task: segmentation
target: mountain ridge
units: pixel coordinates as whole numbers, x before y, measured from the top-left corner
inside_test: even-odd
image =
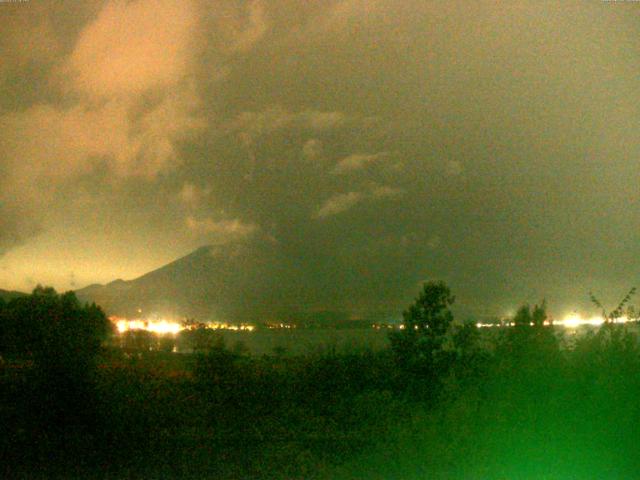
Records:
[[[286,272],[299,260],[292,256],[284,255],[275,243],[255,241],[232,245],[204,245],[190,253],[131,280],[117,279],[105,284],[94,284],[74,291],[82,302],[94,302],[104,308],[108,315],[138,318],[162,317],[176,319],[193,318],[202,321],[252,322],[257,323],[279,321],[307,324],[349,324],[356,317],[369,318],[373,321],[382,321],[398,315],[388,309],[355,309],[345,305],[327,303],[307,283],[303,275],[292,276]],[[361,312],[354,317],[356,310]]]
[[[131,280],[118,279],[106,284],[94,284],[74,291],[81,301],[95,302],[103,307],[109,315],[126,316],[149,316],[196,317],[203,320],[223,320],[240,319],[245,320],[262,312],[269,303],[265,280],[275,268],[277,253],[263,244],[247,243],[233,246],[220,246],[208,245],[202,246],[188,254]],[[258,289],[252,289],[251,285],[263,285]]]

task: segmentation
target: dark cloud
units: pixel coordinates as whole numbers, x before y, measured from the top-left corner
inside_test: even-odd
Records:
[[[12,209],[0,203],[0,255],[17,246],[41,232],[38,224],[34,222],[32,213],[16,208]]]
[[[301,304],[336,308],[397,310],[410,299],[423,279],[445,278],[472,312],[500,314],[521,302],[547,298],[557,312],[585,306],[590,288],[610,299],[637,281],[638,234],[639,118],[637,25],[630,14],[637,6],[620,2],[509,2],[404,2],[351,0],[311,2],[137,0],[133,2],[95,1],[81,8],[28,3],[0,5],[0,15],[18,15],[22,28],[11,28],[0,47],[8,60],[1,68],[0,200],[23,209],[3,215],[0,252],[29,240],[20,251],[8,252],[7,289],[17,272],[69,284],[69,278],[53,274],[61,263],[75,272],[75,283],[135,276],[204,243],[268,242],[278,260],[271,281],[290,286]]]

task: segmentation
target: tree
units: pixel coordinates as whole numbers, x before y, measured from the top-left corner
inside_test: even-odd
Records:
[[[634,308],[628,305],[631,299],[636,294],[636,287],[632,287],[623,299],[618,304],[615,309],[608,313],[602,304],[592,292],[589,293],[592,303],[601,310],[602,316],[606,324],[610,324],[614,322],[625,314],[625,307],[627,307],[627,313],[631,313],[630,317],[633,317]]]
[[[20,357],[30,357],[39,366],[44,368],[69,367],[77,368],[78,364],[82,364],[94,357],[113,328],[102,309],[94,304],[82,306],[73,292],[58,294],[53,288],[37,286],[31,295],[16,298],[10,301],[4,309],[5,331],[8,333],[1,344],[4,351]]]
[[[518,308],[515,315],[513,319],[513,323],[516,328],[521,328],[530,326],[532,322],[532,318],[530,306],[526,304]]]
[[[444,348],[453,319],[453,315],[450,308],[456,299],[443,281],[425,283],[416,301],[403,313],[402,331],[393,333],[390,337],[392,349],[401,365],[410,370],[432,379],[444,373],[448,368],[453,352],[447,352]]]
[[[539,305],[535,305],[533,309],[527,304],[522,305],[517,311],[512,321],[514,326],[505,328],[499,342],[497,353],[498,360],[504,361],[504,366],[516,374],[529,374],[543,368],[558,364],[560,355],[559,344],[552,325],[548,321],[546,302],[544,299]]]
[[[7,350],[7,345],[10,341],[9,336],[8,321],[6,317],[6,303],[2,297],[0,297],[0,365],[1,363],[2,353]]]
[[[546,300],[543,299],[540,305],[535,305],[533,311],[531,315],[531,319],[533,326],[537,327],[541,327],[545,326],[545,322],[547,322],[548,317],[546,311],[547,306],[546,305]]]
[[[63,428],[69,424],[87,424],[92,418],[92,408],[96,401],[93,388],[97,355],[103,342],[111,330],[111,325],[101,308],[95,305],[81,305],[73,292],[58,294],[54,289],[38,286],[31,295],[12,299],[4,310],[5,327],[1,345],[4,351],[17,358],[31,361],[34,367],[27,370],[27,388],[31,389],[27,397],[31,401],[25,406],[39,423],[41,428]]]
[[[195,353],[206,353],[215,346],[217,341],[221,338],[222,334],[214,330],[207,328],[206,324],[193,321],[189,323],[184,323],[187,327],[178,334],[177,342],[181,350],[188,351]]]
[[[590,298],[593,304],[600,309],[604,322],[595,335],[589,335],[580,341],[579,350],[590,352],[591,357],[596,359],[603,369],[611,371],[616,369],[613,365],[621,366],[625,364],[632,365],[636,364],[638,350],[636,334],[628,330],[624,324],[615,323],[623,317],[637,320],[638,316],[634,307],[628,304],[636,292],[636,287],[632,287],[613,310],[608,312],[594,294],[590,292]]]

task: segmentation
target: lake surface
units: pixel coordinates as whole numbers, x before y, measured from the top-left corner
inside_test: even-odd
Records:
[[[381,350],[388,346],[388,330],[364,329],[342,329],[338,330],[318,329],[295,329],[289,330],[282,329],[278,330],[257,330],[252,332],[220,331],[228,347],[232,348],[240,342],[246,346],[253,355],[273,354],[276,349],[283,349],[283,353],[296,355],[300,354],[315,353],[334,350],[338,352],[343,352],[365,350]]]

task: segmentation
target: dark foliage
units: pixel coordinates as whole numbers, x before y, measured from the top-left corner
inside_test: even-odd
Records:
[[[88,305],[81,305],[72,291],[59,295],[53,289],[38,286],[30,296],[19,297],[10,301],[1,308],[2,322],[2,331],[0,339],[0,352],[10,357],[31,358],[40,368],[64,370],[91,362],[99,350],[102,343],[111,331],[111,325],[102,310],[94,304]]]
[[[452,363],[455,353],[446,348],[453,320],[453,315],[450,309],[455,300],[447,286],[442,282],[431,282],[425,284],[420,294],[414,303],[403,314],[402,331],[394,332],[390,335],[391,347],[396,357],[399,366],[407,372],[420,378],[431,385],[436,385],[439,379],[445,375]]]
[[[273,479],[426,478],[445,479],[634,478],[640,466],[635,428],[640,420],[640,352],[635,334],[626,326],[608,322],[602,328],[575,332],[573,339],[564,339],[546,320],[546,305],[521,307],[513,321],[516,326],[478,329],[474,322],[454,323],[450,307],[454,299],[445,284],[430,283],[404,315],[405,329],[394,336],[388,351],[336,351],[294,356],[282,351],[264,357],[251,356],[241,344],[228,348],[219,334],[197,327],[180,334],[201,345],[195,355],[180,355],[142,345],[106,351],[99,346],[106,333],[104,314],[96,307],[79,305],[73,296],[42,289],[17,303],[0,304],[4,363],[0,368],[1,477],[6,478],[164,478]]]

